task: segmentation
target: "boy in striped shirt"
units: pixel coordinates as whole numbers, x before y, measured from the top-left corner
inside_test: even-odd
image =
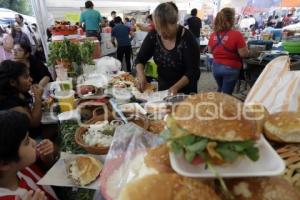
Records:
[[[58,199],[52,188],[48,186],[42,186],[35,184],[40,180],[43,175],[37,166],[34,165],[37,157],[37,152],[38,152],[41,160],[44,161],[53,159],[53,154],[54,150],[52,141],[44,140],[37,146],[36,142],[28,136],[29,120],[26,115],[15,111],[1,111],[0,114],[0,200],[54,200]]]

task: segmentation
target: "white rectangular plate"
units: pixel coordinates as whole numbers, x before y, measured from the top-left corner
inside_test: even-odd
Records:
[[[254,162],[249,159],[245,156],[239,158],[232,163],[218,166],[213,166],[214,170],[219,173],[223,177],[242,177],[265,176],[273,176],[280,175],[285,169],[285,163],[281,158],[266,140],[262,135],[259,141],[258,139],[257,145],[259,149],[259,155],[260,157],[258,161]],[[201,177],[212,178],[216,176],[209,169],[205,169],[205,164],[201,164],[196,166],[189,163],[185,160],[183,155],[177,155],[170,151],[170,157],[172,168],[179,174],[189,177]]]
[[[83,188],[90,189],[99,190],[100,188],[100,176],[93,182],[92,183],[88,185],[83,187],[75,185],[72,180],[68,177],[66,170],[66,166],[64,160],[65,159],[72,159],[81,155],[76,155],[63,152],[62,151],[60,159],[54,164],[54,165],[47,173],[38,183],[40,185],[50,185],[54,186],[71,187]],[[90,155],[100,160],[104,163],[104,156],[92,155]]]

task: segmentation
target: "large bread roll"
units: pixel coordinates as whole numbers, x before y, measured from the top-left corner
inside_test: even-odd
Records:
[[[238,200],[300,200],[300,195],[297,190],[294,189],[291,184],[282,178],[278,177],[266,178],[262,178],[254,177],[256,178],[233,179],[225,181],[234,197]],[[225,199],[227,198],[222,198]]]
[[[178,104],[175,111],[172,115],[180,127],[192,134],[215,140],[228,141],[235,141],[254,140],[259,138],[256,121],[248,118],[244,112],[244,104],[239,100],[229,95],[211,92],[212,93],[202,93],[190,96]]]
[[[214,190],[207,185],[200,181],[190,178],[180,176],[176,174],[170,174],[163,174],[149,175],[132,182],[128,183],[123,189],[118,199],[119,200],[221,200]]]
[[[285,111],[287,112],[280,112],[272,114],[268,117],[264,125],[264,132],[268,139],[278,142],[295,143],[299,143],[300,141],[300,112],[289,112]]]
[[[171,166],[169,156],[169,149],[167,145],[165,144],[163,144],[159,146],[148,150],[147,154],[144,159],[144,161],[147,167],[152,168],[153,168],[159,172],[160,173],[167,173],[174,172]]]
[[[258,134],[264,133],[263,132],[263,130],[264,124],[266,120],[269,115],[269,113],[265,106],[259,103],[249,103],[244,105],[245,112],[249,118],[255,120],[257,123],[257,130]]]
[[[67,167],[67,171],[69,176],[77,185],[84,186],[89,184],[95,180],[99,175],[103,167],[102,163],[98,160],[95,158],[91,156],[79,156],[73,160],[68,163]]]

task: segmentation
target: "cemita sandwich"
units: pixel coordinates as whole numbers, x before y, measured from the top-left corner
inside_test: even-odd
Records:
[[[220,93],[204,93],[190,96],[185,100],[177,104],[176,108],[167,119],[167,128],[161,135],[167,140],[171,150],[177,154],[182,153],[187,161],[194,164],[199,164],[205,162],[215,164],[222,164],[235,161],[240,156],[245,156],[254,161],[259,160],[259,151],[256,146],[256,141],[260,136],[259,130],[256,120],[250,117],[254,115],[250,115],[243,111],[243,103],[231,96]]]
[[[67,162],[67,172],[70,178],[72,179],[75,184],[81,186],[85,186],[89,184],[95,180],[99,175],[103,167],[102,163],[98,160],[95,158],[91,156],[79,156],[74,159]]]
[[[210,186],[201,181],[186,177],[180,176],[174,173],[166,173],[164,174],[158,174],[148,175],[134,181],[128,183],[122,190],[118,198],[116,199],[120,200],[172,200],[176,199],[181,200],[221,200],[221,199]]]

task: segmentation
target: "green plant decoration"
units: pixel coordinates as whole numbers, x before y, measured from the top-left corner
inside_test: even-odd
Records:
[[[89,39],[87,39],[83,41],[79,47],[80,55],[82,62],[82,63],[92,65],[94,64],[92,57],[95,47],[95,45],[93,41]]]
[[[88,39],[84,40],[82,43],[72,42],[67,39],[62,40],[64,41],[58,42],[54,42],[50,43],[49,47],[48,64],[49,66],[53,65],[53,66],[57,64],[57,61],[65,61],[74,62],[78,65],[85,64],[90,64],[90,65],[94,64],[93,61],[92,57],[95,47],[95,45],[93,41]]]
[[[67,39],[62,40],[64,41],[58,42],[52,42],[49,46],[48,65],[56,65],[57,63],[57,61],[63,61],[76,62],[79,66],[82,62],[79,50],[79,45],[78,43],[74,43]]]

